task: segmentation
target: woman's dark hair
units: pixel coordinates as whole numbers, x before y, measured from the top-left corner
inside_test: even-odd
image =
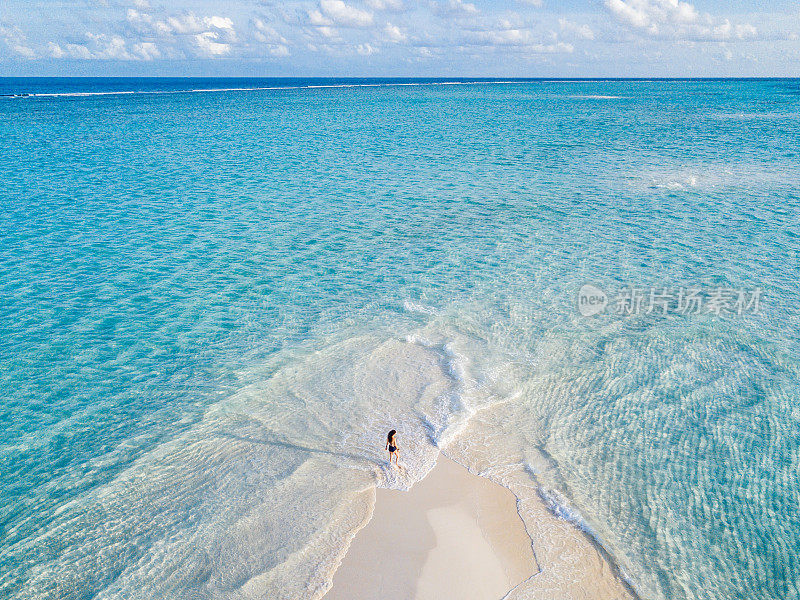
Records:
[[[388,434],[387,439],[388,442],[391,442],[393,437],[396,433],[396,430],[392,429]]]

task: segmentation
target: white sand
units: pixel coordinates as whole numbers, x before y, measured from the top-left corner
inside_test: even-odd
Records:
[[[510,590],[536,573],[538,569],[528,536],[516,509],[516,499],[510,491],[484,478],[474,475],[441,454],[434,470],[408,492],[378,489],[373,518],[356,536],[334,578],[332,587],[324,600],[386,600],[440,600],[446,598],[465,600],[500,599]]]

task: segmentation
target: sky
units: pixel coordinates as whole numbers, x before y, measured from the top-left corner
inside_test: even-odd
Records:
[[[800,76],[800,1],[738,0],[503,0],[292,0],[284,2],[257,0],[1,0],[0,5],[0,76],[421,76],[595,77]]]

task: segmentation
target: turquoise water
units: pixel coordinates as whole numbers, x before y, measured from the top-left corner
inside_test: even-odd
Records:
[[[193,86],[267,89],[166,93],[194,87],[182,82],[0,80],[0,93],[56,95],[0,98],[0,425],[0,592],[8,598],[320,597],[345,544],[370,513],[374,485],[407,487],[429,470],[438,449],[456,449],[464,462],[489,460],[535,483],[536,493],[602,543],[643,598],[800,598],[799,267],[800,235],[800,81],[543,81],[461,84],[339,86],[336,82],[206,81]],[[579,314],[575,297],[586,282],[613,294],[624,286],[764,290],[761,310],[735,314]],[[409,476],[400,480],[385,469],[382,436],[394,426],[406,441]],[[123,89],[139,94],[72,95]]]

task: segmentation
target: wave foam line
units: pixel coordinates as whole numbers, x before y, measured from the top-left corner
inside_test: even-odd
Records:
[[[119,95],[154,95],[200,93],[292,90],[326,89],[363,88],[376,87],[380,88],[387,87],[443,86],[456,85],[492,85],[538,83],[538,81],[495,80],[497,81],[455,81],[433,82],[397,82],[375,83],[341,84],[328,84],[297,86],[267,86],[245,87],[215,88],[203,88],[179,90],[134,90],[87,92],[20,93],[4,95],[13,98],[39,98],[112,96]]]

